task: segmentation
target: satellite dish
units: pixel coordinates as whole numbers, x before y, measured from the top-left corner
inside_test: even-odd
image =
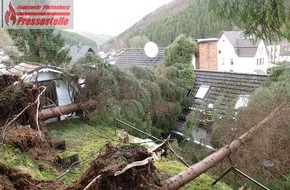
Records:
[[[144,47],[145,54],[149,57],[152,58],[156,57],[158,53],[158,45],[157,47],[156,43],[152,42],[147,42]]]

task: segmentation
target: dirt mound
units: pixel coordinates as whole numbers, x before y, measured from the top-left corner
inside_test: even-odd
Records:
[[[17,172],[11,169],[7,170],[2,166],[0,164],[0,189],[7,190],[24,190],[22,189],[29,190],[34,190],[53,189],[65,189],[68,187],[59,181],[40,181],[32,179],[32,177],[27,174],[20,174]]]
[[[7,132],[5,136],[4,143],[11,145],[14,147],[19,148],[21,151],[26,153],[32,160],[37,161],[39,160],[54,163],[54,162],[59,151],[53,148],[54,140],[48,135],[44,133],[42,133],[27,126],[16,126],[18,127],[14,127]]]
[[[36,103],[40,101],[39,96],[44,90],[44,86],[35,87],[31,84],[27,84],[22,82],[18,82],[6,87],[0,91],[0,120],[5,121],[9,118],[14,118],[17,114],[16,122],[23,125],[27,125],[29,124],[32,128],[36,129],[40,127],[36,121],[37,116],[36,115],[38,108]]]
[[[125,145],[117,147],[113,146],[109,142],[101,151],[101,152],[97,159],[92,162],[90,168],[84,173],[82,177],[73,187],[69,187],[68,190],[74,190],[83,189],[91,183],[90,187],[88,189],[116,190],[123,189],[136,189],[134,190],[143,189],[161,189],[160,179],[157,177],[157,173],[156,169],[151,161],[146,165],[134,167],[127,170],[123,173],[119,175],[115,176],[114,175],[116,171],[120,171],[124,168],[129,164],[137,161],[141,161],[151,156],[151,155],[144,147],[133,145]]]

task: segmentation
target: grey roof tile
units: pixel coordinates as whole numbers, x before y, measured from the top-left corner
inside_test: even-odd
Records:
[[[91,52],[97,55],[98,52],[97,47],[90,46],[86,45],[81,46],[79,45],[75,45],[71,47],[70,48],[70,55],[72,59],[72,61],[76,61],[82,57],[86,57],[84,56],[89,52]]]
[[[125,50],[123,54],[119,56],[119,57],[116,62],[116,65],[123,66],[137,66],[135,65],[142,66],[152,66],[156,65],[159,61],[163,59],[164,55],[164,50],[163,48],[159,48],[159,50],[157,56],[153,58],[147,57],[144,51],[145,50],[141,48],[137,48],[135,49],[129,49]]]
[[[195,99],[195,102],[193,103],[193,107],[199,109],[206,109],[209,103],[214,103],[222,97],[221,106],[221,111],[224,112],[226,111],[228,105],[240,95],[249,95],[252,93],[267,79],[268,75],[254,74],[250,74],[227,72],[209,71],[195,70],[195,83],[193,88],[189,96],[194,98],[198,90],[201,85],[206,85],[211,86],[207,94],[204,99]]]
[[[224,34],[228,39],[234,48],[236,52],[236,54],[240,57],[254,57],[257,51],[258,47],[259,43],[260,45],[261,40],[255,41],[245,37],[244,36],[242,31],[224,31]]]

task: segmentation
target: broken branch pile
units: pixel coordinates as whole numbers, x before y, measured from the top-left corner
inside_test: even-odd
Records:
[[[85,189],[100,189],[107,190],[130,189],[161,189],[160,179],[158,179],[157,175],[156,170],[152,162],[149,161],[147,164],[141,164],[140,165],[141,161],[147,160],[152,156],[145,148],[141,146],[131,145],[125,145],[117,147],[113,146],[109,142],[101,151],[101,152],[97,159],[92,162],[90,168],[84,173],[82,177],[74,186],[69,188],[70,190]],[[128,170],[122,170],[126,168],[127,166]]]

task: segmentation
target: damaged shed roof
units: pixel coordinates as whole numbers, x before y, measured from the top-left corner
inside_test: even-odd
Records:
[[[254,74],[250,74],[227,72],[209,71],[195,70],[195,83],[193,88],[189,96],[191,97],[195,97],[195,102],[194,100],[193,108],[202,109],[206,109],[209,104],[213,104],[220,99],[221,111],[223,114],[226,110],[228,105],[232,103],[236,99],[240,96],[245,95],[249,95],[252,93],[267,79],[268,75]],[[203,90],[205,96],[200,96]],[[200,87],[205,88],[200,91]],[[209,89],[206,92],[206,87]],[[198,90],[199,94],[197,94]],[[196,95],[198,95],[198,99]]]
[[[9,69],[4,71],[0,71],[0,75],[11,75],[21,77],[32,74],[35,72],[48,72],[48,71],[62,74],[63,73],[61,68],[53,66],[43,65],[34,65],[25,63],[21,63]]]

